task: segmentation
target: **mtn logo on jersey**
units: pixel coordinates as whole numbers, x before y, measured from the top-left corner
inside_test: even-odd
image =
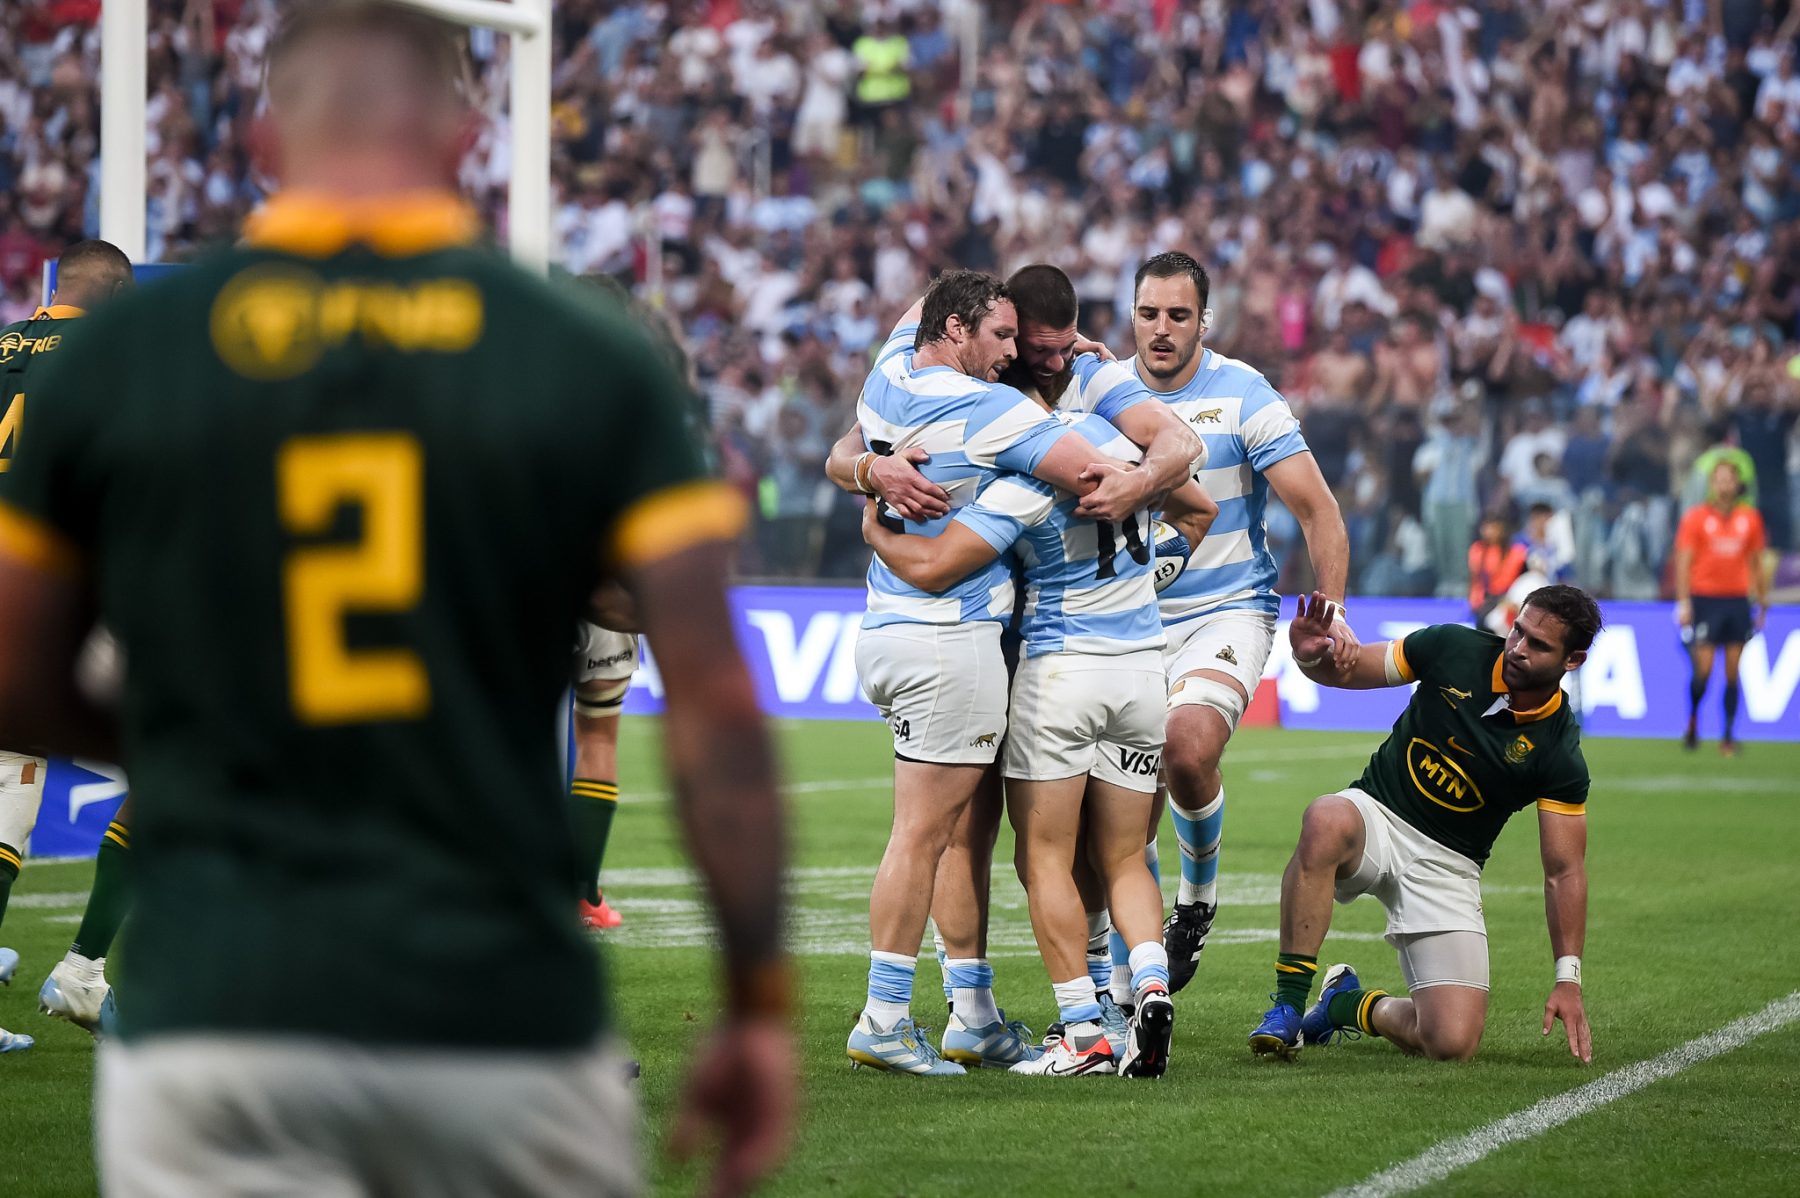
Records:
[[[1220,649],[1216,655],[1216,659],[1221,660],[1233,665],[1237,665],[1238,661],[1234,649],[1229,645]]]
[[[1411,780],[1418,791],[1432,802],[1451,811],[1470,812],[1480,809],[1485,802],[1474,780],[1458,765],[1434,745],[1416,736],[1408,743],[1406,761]]]
[[[1119,764],[1122,771],[1146,777],[1154,776],[1160,768],[1161,752],[1145,752],[1120,748],[1119,753]]]

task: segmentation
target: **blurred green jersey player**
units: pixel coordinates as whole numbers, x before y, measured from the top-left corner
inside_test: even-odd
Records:
[[[0,329],[0,489],[24,434],[27,404],[48,364],[63,351],[76,322],[93,308],[132,285],[132,267],[124,253],[108,242],[90,239],[67,248],[58,259],[57,290],[31,318]],[[92,897],[77,941],[39,995],[43,1010],[95,1031],[110,997],[103,961],[128,907],[130,863],[128,817],[123,806],[100,842]],[[48,763],[32,753],[0,751],[0,920],[4,917],[10,890],[22,866],[24,846],[38,815]],[[16,951],[0,946],[0,983],[10,983],[20,961]],[[0,1031],[0,1053],[31,1047],[32,1037]]]
[[[577,856],[558,766],[555,710],[566,685],[569,633],[595,586],[616,579],[633,594],[664,676],[673,789],[718,919],[729,1009],[696,1070],[690,1114],[724,1124],[721,1189],[741,1189],[780,1158],[794,1099],[787,972],[779,943],[783,826],[769,743],[724,601],[725,563],[744,505],[705,474],[668,367],[627,322],[595,314],[479,245],[476,217],[447,191],[471,127],[457,37],[437,19],[371,0],[295,3],[271,46],[260,154],[283,190],[246,226],[244,243],[96,313],[78,334],[108,352],[59,355],[11,472],[0,524],[0,740],[124,762],[134,784],[137,905],[118,1035],[102,1045],[96,1103],[102,1188],[110,1194],[261,1192],[616,1194],[640,1190],[635,1118],[592,950],[569,909]],[[97,612],[132,653],[118,718],[95,709],[71,682],[76,651]]]

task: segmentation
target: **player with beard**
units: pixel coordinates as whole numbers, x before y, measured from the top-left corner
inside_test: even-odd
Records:
[[[1181,883],[1163,935],[1175,990],[1191,980],[1217,911],[1216,881],[1225,799],[1219,761],[1263,674],[1273,643],[1279,605],[1276,566],[1266,541],[1265,513],[1271,489],[1303,527],[1317,588],[1333,601],[1340,622],[1333,632],[1333,654],[1347,662],[1357,640],[1343,620],[1342,603],[1348,568],[1348,537],[1339,508],[1286,402],[1260,372],[1202,346],[1210,319],[1208,274],[1191,255],[1170,251],[1147,260],[1136,274],[1133,316],[1137,354],[1128,364],[1148,388],[1198,433],[1206,449],[1205,469],[1196,474],[1220,513],[1184,571],[1161,592],[1159,605],[1168,636],[1165,657],[1169,710],[1164,769],[1181,857]],[[1132,991],[1130,973],[1115,949],[1113,994],[1123,1004]]]
[[[1595,601],[1579,589],[1557,583],[1530,593],[1508,637],[1457,625],[1430,626],[1393,641],[1350,648],[1347,663],[1332,654],[1338,606],[1318,591],[1302,603],[1288,631],[1294,662],[1318,684],[1359,690],[1419,683],[1392,731],[1353,786],[1315,800],[1305,811],[1300,838],[1283,878],[1275,1002],[1248,1040],[1254,1054],[1291,1060],[1301,1046],[1362,1034],[1385,1037],[1406,1053],[1436,1060],[1468,1060],[1478,1049],[1488,1011],[1489,967],[1480,888],[1480,872],[1507,819],[1528,805],[1536,804],[1555,982],[1544,1009],[1543,1033],[1562,1020],[1572,1055],[1591,1061],[1591,1040],[1582,1000],[1580,960],[1586,925],[1585,807],[1590,782],[1576,721],[1560,683],[1583,662],[1603,622]],[[1387,911],[1386,939],[1397,950],[1408,997],[1365,988],[1348,963],[1329,967],[1319,1001],[1302,1015],[1330,920],[1333,895],[1341,903],[1372,894]]]

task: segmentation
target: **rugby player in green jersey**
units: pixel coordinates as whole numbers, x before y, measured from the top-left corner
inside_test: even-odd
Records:
[[[1552,584],[1529,594],[1507,638],[1459,625],[1432,625],[1392,641],[1362,646],[1343,664],[1330,654],[1335,604],[1318,593],[1301,601],[1288,633],[1295,664],[1316,683],[1354,689],[1418,684],[1404,712],[1359,779],[1343,791],[1316,799],[1305,811],[1299,843],[1283,877],[1275,1003],[1249,1038],[1253,1053],[1291,1059],[1301,1047],[1359,1033],[1389,1038],[1404,1052],[1440,1060],[1467,1060],[1477,1052],[1487,1016],[1489,971],[1479,872],[1506,820],[1527,806],[1537,807],[1554,984],[1544,1010],[1544,1034],[1560,1019],[1572,1054],[1590,1062],[1591,1039],[1582,1001],[1580,962],[1586,926],[1585,811],[1590,778],[1561,681],[1584,661],[1603,621],[1596,603],[1578,588]],[[1387,910],[1387,939],[1398,952],[1407,997],[1365,987],[1349,964],[1328,969],[1319,1002],[1306,1007],[1335,896],[1342,903],[1370,894]]]
[[[599,582],[617,580],[634,596],[666,690],[665,738],[677,809],[717,916],[726,1012],[702,1051],[672,1143],[694,1146],[714,1124],[723,1142],[713,1192],[743,1193],[784,1154],[795,1098],[788,967],[780,947],[784,823],[770,743],[725,602],[726,561],[745,514],[741,498],[706,475],[677,379],[627,319],[597,314],[479,244],[478,218],[449,191],[472,124],[456,30],[414,10],[374,0],[302,0],[271,43],[259,153],[282,189],[247,224],[244,241],[88,317],[74,335],[108,352],[58,354],[0,504],[0,740],[123,762],[133,781],[136,906],[117,1034],[101,1044],[95,1102],[101,1187],[110,1195],[231,1193],[626,1194],[642,1190],[635,1111],[596,956],[569,908],[579,865],[554,736],[574,623]],[[73,683],[75,654],[97,614],[131,652],[118,714],[98,710]]]
[[[56,289],[48,305],[37,310],[31,318],[0,329],[0,487],[25,432],[25,411],[48,364],[63,352],[75,325],[88,311],[132,286],[132,266],[124,253],[107,241],[86,239],[67,248],[58,259]],[[96,1032],[110,1006],[110,990],[105,977],[105,957],[129,907],[130,854],[128,799],[106,829],[99,846],[93,890],[74,944],[40,991],[40,1009]],[[22,865],[22,848],[37,819],[48,763],[22,746],[27,752],[0,752],[0,918],[4,917],[10,890]],[[10,984],[20,960],[16,950],[0,946],[0,983]],[[0,1031],[0,1053],[32,1047],[33,1037]],[[94,652],[110,656],[113,646],[110,636],[97,632]]]

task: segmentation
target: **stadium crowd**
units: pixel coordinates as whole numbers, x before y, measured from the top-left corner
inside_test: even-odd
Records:
[[[1257,366],[1287,395],[1344,510],[1352,539],[1352,592],[1467,595],[1483,516],[1534,537],[1558,576],[1616,598],[1664,596],[1675,522],[1721,448],[1743,455],[1773,548],[1794,550],[1800,479],[1800,8],[1781,0],[1425,0],[1063,3],[954,0],[560,0],[554,98],[554,233],[570,273],[616,275],[683,331],[731,480],[753,496],[760,518],[745,570],[770,575],[856,576],[866,560],[855,503],[822,477],[829,443],[848,426],[871,351],[932,275],[950,265],[1007,273],[1034,260],[1059,264],[1077,282],[1085,332],[1130,355],[1130,277],[1142,258],[1170,247],[1194,251],[1214,274],[1212,347]],[[149,0],[149,257],[171,261],[231,234],[259,196],[249,137],[275,0]],[[31,314],[45,257],[98,228],[98,0],[19,0],[0,9],[0,323]],[[463,182],[505,230],[507,39],[472,35],[473,84],[489,119],[464,164]],[[1288,591],[1306,587],[1297,523],[1273,507],[1269,525]]]

